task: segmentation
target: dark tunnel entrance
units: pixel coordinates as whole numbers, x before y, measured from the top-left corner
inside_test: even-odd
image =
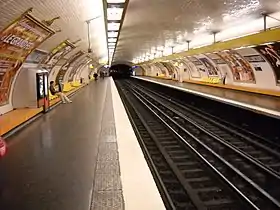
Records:
[[[128,65],[124,64],[115,64],[117,65],[112,65],[109,70],[110,74],[113,78],[114,79],[128,78],[129,77],[132,75],[132,67]]]

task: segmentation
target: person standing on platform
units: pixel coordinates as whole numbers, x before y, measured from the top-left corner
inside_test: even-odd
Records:
[[[225,85],[226,81],[227,74],[226,72],[222,78],[222,84]]]
[[[51,81],[50,84],[50,91],[52,95],[56,95],[59,96],[62,102],[63,103],[65,104],[66,102],[71,103],[73,102],[62,92],[56,90],[54,85],[55,85],[54,81]]]
[[[94,77],[96,81],[97,80],[98,74],[96,73],[94,73]]]

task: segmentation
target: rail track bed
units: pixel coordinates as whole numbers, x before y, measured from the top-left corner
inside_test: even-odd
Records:
[[[172,98],[154,91],[128,80],[118,80],[116,84],[144,153],[165,203],[167,209],[203,209],[207,210],[252,209],[280,209],[280,201],[279,188],[280,184],[279,169],[279,148],[259,137],[245,131],[241,131],[206,114],[190,108]]]

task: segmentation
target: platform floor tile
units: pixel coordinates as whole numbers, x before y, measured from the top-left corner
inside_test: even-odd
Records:
[[[92,199],[91,210],[124,210],[124,202],[121,181],[118,149],[117,140],[113,110],[112,101],[112,97],[111,92],[111,88],[107,86],[107,92],[106,96],[102,122],[99,140],[98,152],[97,163],[95,171],[95,176],[93,188],[93,195]],[[110,86],[110,84],[107,85]]]

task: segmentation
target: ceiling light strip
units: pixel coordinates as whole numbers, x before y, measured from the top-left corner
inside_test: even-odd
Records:
[[[107,40],[108,58],[108,62],[111,63],[114,54],[117,41],[118,38],[121,25],[121,21],[123,17],[123,12],[125,11],[126,5],[126,0],[107,0],[106,14],[107,20]]]
[[[117,47],[117,44],[119,39],[120,33],[124,20],[126,12],[128,6],[129,0],[127,0],[122,3],[123,8],[121,17],[120,22],[118,33],[117,37],[116,38],[116,42],[115,47]],[[114,59],[115,54],[116,50],[114,50],[113,54],[111,59],[112,59],[111,61],[115,60]],[[107,0],[108,2],[111,1],[119,1],[117,0]],[[118,0],[120,1],[122,0]]]

